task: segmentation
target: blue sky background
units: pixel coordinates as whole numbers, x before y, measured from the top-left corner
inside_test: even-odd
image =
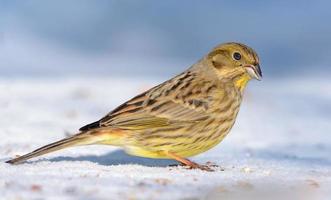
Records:
[[[199,59],[213,47],[219,43],[230,41],[238,41],[249,45],[256,49],[261,58],[263,70],[266,76],[278,76],[302,74],[324,74],[331,71],[330,61],[331,49],[331,26],[329,21],[331,17],[331,2],[326,0],[306,1],[260,1],[256,0],[248,1],[225,1],[171,0],[163,1],[145,0],[137,1],[123,0],[119,1],[103,0],[98,1],[78,0],[36,1],[0,0],[0,76],[82,75],[96,74],[109,75],[125,75],[170,76],[177,73],[186,68]]]

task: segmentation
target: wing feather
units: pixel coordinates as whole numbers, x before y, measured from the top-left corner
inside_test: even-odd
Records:
[[[183,125],[203,120],[208,117],[206,110],[208,106],[208,98],[199,91],[196,94],[192,93],[192,87],[188,87],[188,82],[192,82],[192,74],[186,72],[137,96],[115,109],[100,120],[82,128],[79,130],[86,130],[93,129],[97,127],[106,127],[108,126],[131,130],[138,130],[161,127],[179,125],[177,124]]]

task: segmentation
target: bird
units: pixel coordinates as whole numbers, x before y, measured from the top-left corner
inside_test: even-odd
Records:
[[[159,159],[171,159],[191,169],[199,169],[209,171],[213,171],[210,166],[199,164],[188,159],[189,158],[207,151],[221,142],[228,134],[235,123],[247,84],[251,79],[262,80],[262,74],[259,57],[253,49],[245,44],[234,42],[227,42],[217,46],[186,70],[178,75],[138,95],[114,109],[99,120],[82,127],[77,133],[62,140],[44,146],[32,152],[13,159],[6,162],[12,164],[19,164],[32,158],[73,146],[100,144],[122,147],[127,154],[140,157]]]

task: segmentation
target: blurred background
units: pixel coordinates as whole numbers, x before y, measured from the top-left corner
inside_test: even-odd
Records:
[[[169,77],[183,70],[199,59],[217,44],[229,41],[238,41],[252,46],[260,55],[265,77],[296,75],[320,75],[331,71],[329,63],[331,51],[331,27],[328,21],[331,17],[330,8],[331,4],[328,0],[305,1],[238,1],[187,0],[179,1],[174,0],[160,1],[147,0],[139,1],[122,0],[120,1],[110,0],[91,1],[87,0],[73,1],[61,0],[53,1],[31,0],[22,1],[14,0],[0,0],[0,76],[13,77],[27,76],[31,77],[42,76],[88,76],[92,75],[123,76],[129,76],[133,75],[159,77]]]
[[[331,196],[331,94],[330,67],[331,49],[331,1],[323,0],[308,1],[280,0],[275,1],[243,0],[224,1],[220,0],[96,0],[0,0],[0,192],[2,199],[45,199],[45,197],[60,196],[64,199],[71,199],[75,196],[81,199],[154,199],[162,196],[169,197],[163,199],[206,199],[210,190],[224,193],[268,188],[277,189],[278,185],[293,190],[302,183],[326,191],[325,200]],[[183,71],[202,57],[215,46],[228,41],[242,42],[254,48],[259,54],[264,78],[262,82],[254,81],[249,84],[236,124],[229,135],[220,145],[205,153],[193,158],[198,163],[214,162],[225,168],[224,172],[208,175],[203,173],[168,171],[162,161],[129,157],[116,147],[93,146],[67,149],[36,160],[29,164],[12,167],[4,163],[4,161],[77,132],[78,128],[99,119],[122,103],[143,91]]]

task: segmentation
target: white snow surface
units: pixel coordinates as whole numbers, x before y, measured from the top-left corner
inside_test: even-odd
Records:
[[[330,199],[331,193],[331,82],[326,78],[296,78],[266,79],[261,82],[253,81],[249,84],[235,127],[222,143],[213,149],[190,159],[202,164],[209,161],[218,165],[215,172],[207,172],[199,170],[189,170],[179,166],[168,166],[176,163],[175,161],[140,158],[127,155],[119,148],[110,146],[86,146],[70,148],[34,159],[24,164],[14,166],[4,163],[8,159],[28,152],[48,143],[56,141],[76,132],[82,126],[97,120],[120,104],[137,94],[162,81],[140,78],[82,77],[80,78],[68,78],[0,79],[0,128],[0,199],[179,199],[257,199],[257,195],[262,199],[286,199]]]

